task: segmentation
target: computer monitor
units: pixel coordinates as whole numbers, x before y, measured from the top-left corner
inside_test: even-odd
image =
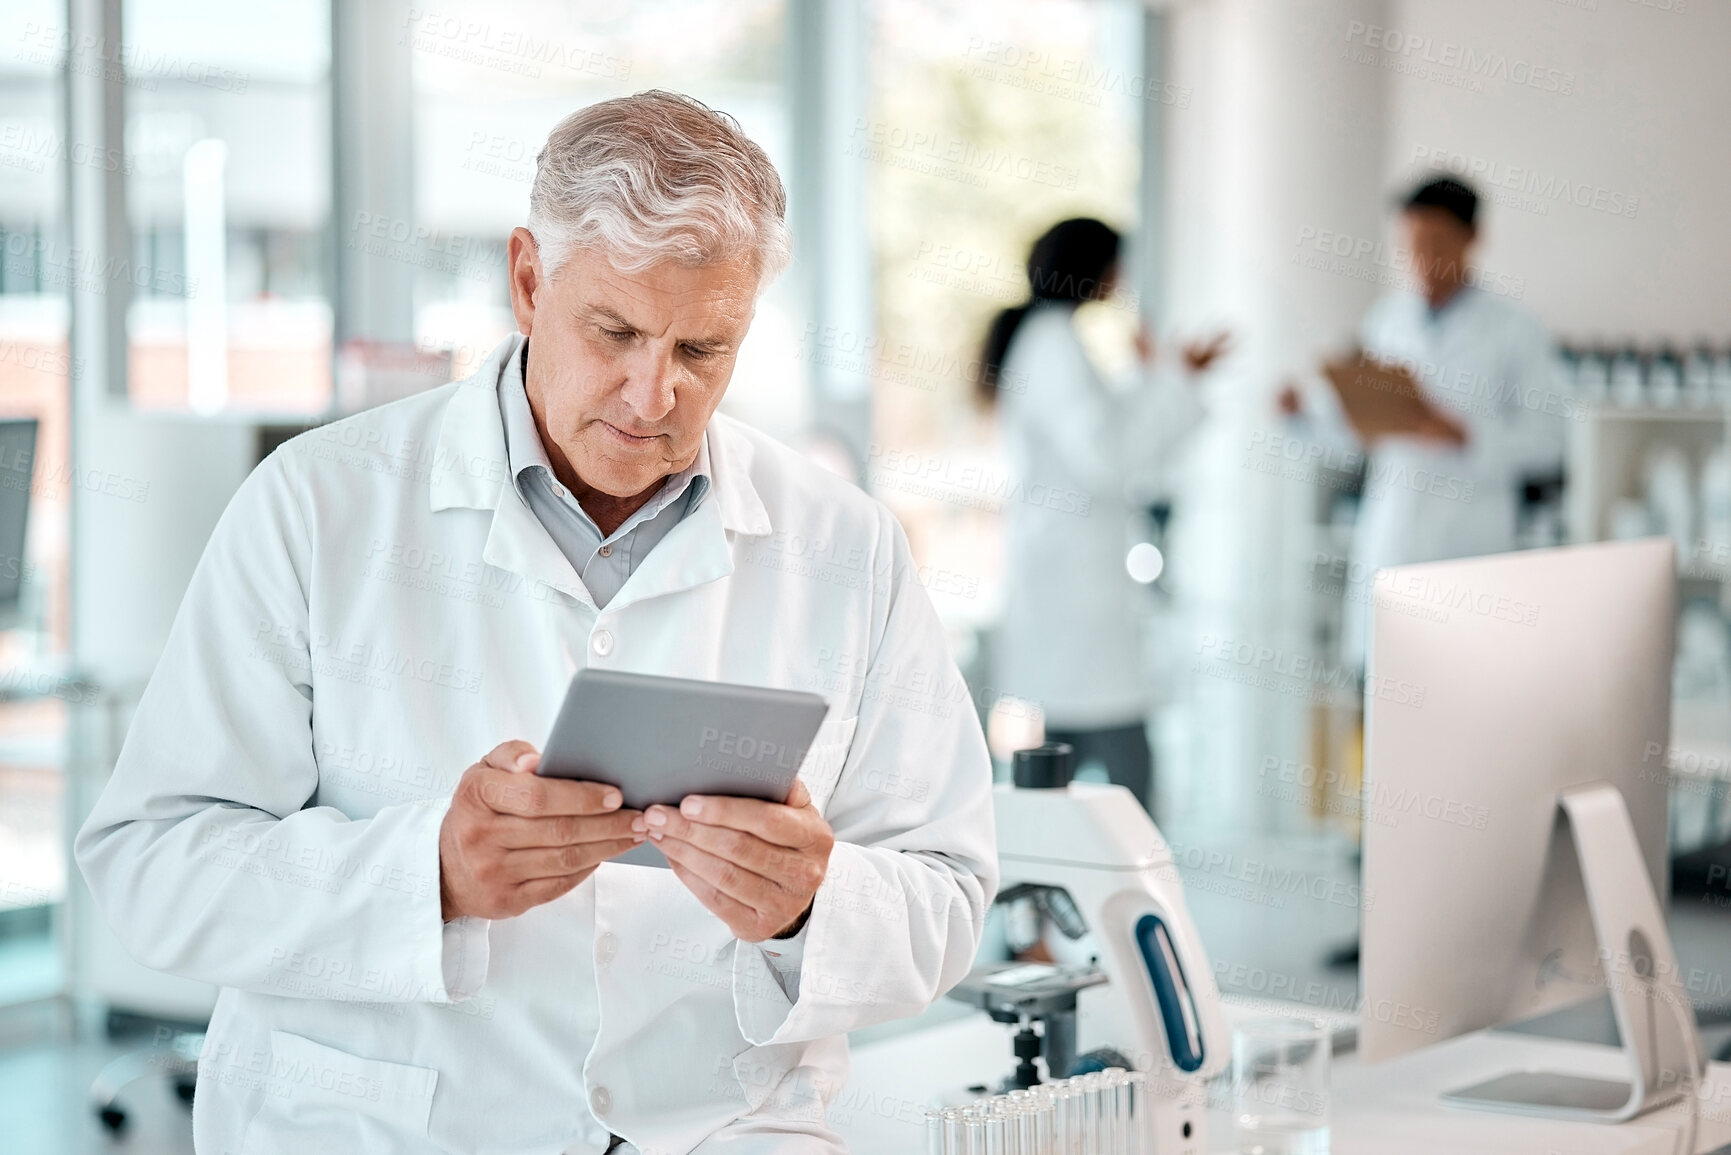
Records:
[[[1366,706],[1360,1053],[1367,1062],[1609,994],[1634,1071],[1629,1082],[1511,1071],[1475,1089],[1472,1104],[1579,1117],[1626,1118],[1686,1088],[1689,1069],[1700,1070],[1699,1044],[1657,896],[1667,891],[1667,750],[1675,616],[1675,557],[1669,538],[1530,551],[1381,570],[1374,579]]]
[[[0,419],[0,628],[11,628],[18,623],[26,573],[25,551],[38,425],[37,419]]]

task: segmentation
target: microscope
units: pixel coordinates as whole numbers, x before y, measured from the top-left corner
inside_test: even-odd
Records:
[[[1027,1087],[1040,1079],[1035,1060],[1043,1049],[1047,1076],[1054,1079],[1113,1066],[1146,1072],[1152,1093],[1151,1148],[1155,1155],[1204,1155],[1207,1079],[1225,1067],[1229,1044],[1211,967],[1185,905],[1181,883],[1170,850],[1138,800],[1124,787],[1073,781],[1074,753],[1065,743],[1015,751],[1012,784],[999,784],[994,793],[1001,874],[999,904],[1030,900],[1065,939],[1075,943],[1088,961],[1066,965],[1010,962],[978,966],[950,996],[979,1006],[996,1020],[1020,1026],[1013,1047],[1019,1063],[1009,1085]]]

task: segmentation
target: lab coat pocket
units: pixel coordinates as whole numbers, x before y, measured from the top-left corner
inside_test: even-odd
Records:
[[[242,1155],[301,1155],[312,1150],[386,1152],[423,1149],[426,1134],[437,1072],[431,1069],[358,1057],[287,1032],[271,1031],[271,1062],[264,1104],[248,1126],[242,1146]]]
[[[857,716],[852,718],[826,720],[821,726],[798,773],[800,780],[804,782],[819,813],[827,813],[827,805],[836,788],[847,757],[858,720]]]

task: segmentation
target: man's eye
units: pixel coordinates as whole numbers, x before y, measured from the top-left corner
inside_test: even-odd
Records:
[[[610,339],[616,341],[623,341],[629,339],[632,335],[630,331],[623,331],[603,328],[603,333]]]
[[[692,346],[685,346],[685,352],[688,357],[695,360],[706,360],[713,356],[713,351],[708,349]]]

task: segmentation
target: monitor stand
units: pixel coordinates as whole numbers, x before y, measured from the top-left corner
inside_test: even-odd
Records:
[[[1598,945],[1601,966],[1632,1077],[1627,1082],[1558,1072],[1515,1071],[1444,1095],[1444,1100],[1458,1106],[1593,1121],[1622,1122],[1689,1092],[1706,1068],[1700,1041],[1660,906],[1621,792],[1611,784],[1601,783],[1567,790],[1558,797],[1562,813],[1571,830]]]

